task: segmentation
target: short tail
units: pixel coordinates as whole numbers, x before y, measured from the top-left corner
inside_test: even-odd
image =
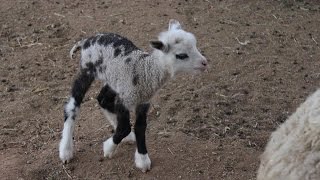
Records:
[[[86,39],[79,41],[74,45],[70,51],[70,58],[73,59],[74,57],[74,53],[81,49],[81,48],[83,45]]]

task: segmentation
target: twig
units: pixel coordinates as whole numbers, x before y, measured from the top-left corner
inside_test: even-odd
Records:
[[[215,93],[215,94],[224,98],[227,98],[228,96],[218,93]]]
[[[47,59],[52,63],[52,64],[55,68],[56,67],[56,63],[50,58]]]
[[[173,155],[175,154],[169,149],[171,148],[168,148],[169,152]]]
[[[225,20],[221,22],[231,25],[234,25],[239,24],[237,22],[230,20]]]
[[[309,9],[301,7],[300,8],[300,9],[305,11],[309,11]]]
[[[241,42],[236,36],[235,40],[236,39],[240,45],[246,45],[250,43],[250,41],[246,40],[244,41],[246,42]]]
[[[105,128],[107,128],[111,126],[107,123],[106,123],[98,129],[95,130],[95,133],[97,133],[101,130]],[[99,139],[99,141],[100,141],[100,140]]]
[[[318,42],[313,38],[315,37],[311,36],[312,39],[318,46]]]
[[[112,17],[116,16],[123,15],[123,13],[117,13],[115,14],[114,14],[108,15]]]
[[[60,133],[55,131],[51,128],[50,128],[49,124],[47,127],[51,132],[52,133]]]
[[[89,15],[84,15],[86,16],[79,16],[82,17],[86,17],[87,18],[94,19],[94,17]]]
[[[31,47],[37,45],[44,45],[41,43],[31,43],[31,44],[20,46],[23,47]]]
[[[272,14],[272,16],[276,19],[278,19],[276,15]]]
[[[16,39],[20,47],[22,47],[21,43],[20,42],[20,38],[18,38]]]
[[[65,18],[65,16],[61,14],[57,13],[54,13],[54,15]]]
[[[67,172],[66,168],[63,164],[63,168],[65,172],[70,179],[73,179],[71,175]]]

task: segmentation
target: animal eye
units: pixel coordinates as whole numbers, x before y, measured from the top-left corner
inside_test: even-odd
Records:
[[[176,58],[182,60],[183,60],[189,57],[187,54],[176,54]]]

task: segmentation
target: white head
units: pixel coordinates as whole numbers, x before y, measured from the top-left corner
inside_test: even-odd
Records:
[[[200,53],[196,46],[196,38],[192,33],[184,31],[181,26],[179,22],[176,20],[171,19],[169,22],[169,27],[167,31],[160,33],[158,41],[150,41],[151,46],[155,49],[155,53],[160,57],[160,61],[164,61],[163,63],[170,66],[173,75],[182,72],[199,72],[204,71],[207,67],[207,61],[205,57]]]

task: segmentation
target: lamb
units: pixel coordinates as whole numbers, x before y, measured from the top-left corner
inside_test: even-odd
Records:
[[[151,169],[151,162],[147,151],[145,139],[145,133],[147,125],[146,121],[151,99],[155,94],[169,79],[182,72],[199,73],[203,71],[207,68],[207,60],[198,50],[196,46],[196,38],[192,33],[184,31],[178,21],[173,19],[169,21],[169,29],[159,34],[158,40],[151,41],[150,44],[153,49],[151,53],[145,52],[136,47],[133,43],[126,38],[116,34],[110,33],[99,34],[93,37],[80,41],[71,49],[70,53],[71,59],[78,49],[81,49],[80,72],[73,85],[70,97],[64,108],[65,118],[61,141],[59,147],[59,157],[65,163],[70,161],[73,156],[73,140],[74,122],[76,117],[79,113],[80,105],[87,91],[94,80],[100,80],[105,83],[97,98],[105,116],[109,120],[115,131],[114,135],[103,143],[103,148],[104,156],[111,158],[114,154],[118,144],[124,141],[136,141],[137,148],[135,152],[135,164],[143,173]],[[131,131],[130,114],[133,110],[136,114],[136,119],[133,132]]]
[[[257,180],[316,180],[320,179],[320,88],[306,100],[275,132],[273,132],[264,152],[261,157],[261,163],[258,171]]]

